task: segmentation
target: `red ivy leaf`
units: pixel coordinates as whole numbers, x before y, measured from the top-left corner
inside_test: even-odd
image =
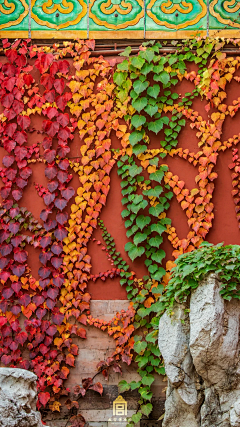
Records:
[[[74,357],[72,354],[68,353],[66,357],[66,363],[69,365],[74,367],[75,358]]]
[[[58,324],[56,325],[61,325],[64,319],[64,314],[59,313],[57,314],[52,314],[52,319],[53,323]]]
[[[20,304],[25,306],[26,307],[28,306],[31,301],[31,297],[27,294],[22,295],[19,299],[19,302]]]
[[[14,99],[14,95],[10,93],[8,94],[7,94],[1,98],[2,105],[6,108],[10,108],[12,106]]]
[[[51,325],[46,331],[46,333],[50,336],[54,336],[57,332],[57,327],[55,325]]]
[[[38,394],[38,398],[40,402],[43,406],[46,406],[47,402],[50,400],[50,396],[49,392],[41,392]]]
[[[64,83],[64,79],[62,78],[60,79],[56,79],[54,82],[54,86],[56,90],[56,92],[60,94],[61,95],[63,93],[65,85]]]
[[[54,235],[58,240],[62,241],[65,237],[66,238],[68,233],[66,229],[64,227],[60,227],[60,226],[54,231]]]
[[[102,395],[103,391],[103,387],[101,383],[99,382],[96,383],[88,388],[97,392],[101,395]]]
[[[69,187],[61,191],[62,196],[67,200],[69,200],[74,196],[75,192],[74,188],[73,187]]]
[[[4,166],[8,168],[9,167],[13,164],[15,160],[14,156],[10,156],[6,155],[8,156],[4,156],[2,162]]]
[[[14,234],[17,234],[19,230],[20,226],[20,223],[16,222],[12,222],[14,223],[10,223],[9,226],[9,231]]]
[[[14,274],[19,277],[23,275],[24,274],[26,269],[24,265],[15,265],[15,263],[12,267],[12,270],[13,274]]]
[[[28,337],[27,333],[25,332],[20,332],[17,336],[16,334],[15,340],[22,345],[24,344]]]
[[[27,116],[21,116],[21,115],[17,117],[17,122],[20,127],[24,130],[28,128],[30,125],[31,121],[29,117]]]
[[[18,189],[12,191],[13,198],[17,201],[21,199],[23,194],[22,190]]]

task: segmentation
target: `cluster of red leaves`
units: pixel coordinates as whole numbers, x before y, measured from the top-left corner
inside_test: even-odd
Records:
[[[86,339],[86,330],[79,325],[86,325],[89,312],[91,295],[86,291],[88,281],[92,279],[90,257],[87,253],[87,247],[110,188],[110,172],[115,162],[112,158],[110,134],[112,130],[118,132],[118,137],[124,136],[125,127],[119,124],[118,113],[114,111],[112,73],[112,67],[103,58],[91,58],[89,49],[95,48],[92,41],[68,43],[60,50],[54,45],[51,49],[29,45],[30,41],[17,41],[11,45],[7,40],[3,40],[3,49],[8,62],[0,65],[0,101],[4,109],[0,122],[1,145],[8,152],[3,158],[3,166],[0,170],[3,185],[0,192],[3,201],[0,216],[1,227],[0,236],[0,279],[2,284],[0,307],[0,355],[2,364],[30,369],[37,374],[39,394],[38,407],[49,405],[50,409],[60,411],[59,397],[70,394],[64,385],[78,353],[78,346],[71,340],[75,336]],[[44,162],[47,187],[36,183],[34,187],[46,206],[40,213],[41,225],[25,208],[21,208],[19,204],[32,173],[31,163]],[[41,250],[39,257],[41,265],[38,272],[39,281],[32,277],[28,262],[27,244]],[[28,134],[37,131],[32,126],[31,117],[35,114],[43,115],[42,129],[37,133],[42,135],[41,143],[28,144]],[[67,157],[70,151],[70,144],[78,131],[81,143],[81,160],[73,164]],[[72,179],[71,169],[78,173],[80,184],[68,218],[67,210],[76,191],[69,185]],[[92,384],[92,378],[83,383],[84,395],[88,388],[102,393],[101,383]],[[73,71],[70,71],[70,62],[63,57],[67,55],[73,58]],[[118,269],[113,269],[106,275],[112,277],[119,274]],[[84,420],[72,419],[72,425],[80,425]],[[76,318],[74,323],[68,321],[70,317]],[[35,75],[39,70],[39,80]],[[23,315],[24,321],[19,321]]]

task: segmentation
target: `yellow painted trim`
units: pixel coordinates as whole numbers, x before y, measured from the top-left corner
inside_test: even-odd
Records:
[[[197,35],[206,36],[207,33],[206,30],[196,31],[198,30],[186,30],[182,31],[146,31],[146,36],[145,34],[146,39],[178,39],[191,38],[196,36]]]
[[[72,30],[58,31],[38,30],[36,30],[31,31],[31,36],[32,38],[41,39],[74,39],[78,38],[85,39],[87,38],[87,31],[85,30],[75,30],[77,31]]]
[[[87,4],[85,4],[83,0],[78,0],[83,9],[81,13],[72,21],[69,21],[63,24],[58,25],[52,24],[46,21],[41,20],[38,16],[34,14],[32,10],[31,11],[31,15],[35,22],[41,25],[58,30],[65,28],[71,25],[75,25],[79,23],[84,16],[86,15],[87,11]],[[32,0],[32,9],[35,4],[37,0]],[[33,33],[32,31],[31,34]],[[71,37],[66,37],[69,38]]]
[[[7,30],[1,31],[0,32],[0,38],[15,38],[28,38],[28,31],[14,31],[10,29],[11,30],[5,31]]]
[[[129,39],[143,39],[144,35],[144,31],[142,30],[138,31],[140,30],[134,31],[135,30],[127,31],[108,31],[110,30],[103,31],[99,31],[95,30],[97,31],[90,31],[89,34],[89,38],[92,39],[101,39],[105,38],[110,39],[108,38],[120,39],[124,38]]]
[[[106,21],[103,21],[96,17],[96,15],[91,12],[91,10],[96,0],[92,0],[91,4],[90,2],[89,17],[93,19],[93,20],[97,25],[104,26],[107,28],[115,30],[122,29],[124,29],[130,26],[136,25],[143,16],[144,18],[144,12],[143,7],[144,9],[144,4],[143,0],[136,0],[141,7],[142,7],[142,11],[137,15],[137,17],[130,21],[128,20],[125,21],[127,22],[118,25],[110,24]]]
[[[234,22],[230,19],[223,19],[220,14],[214,11],[214,6],[217,4],[218,0],[213,0],[212,4],[211,2],[210,5],[210,12],[214,17],[218,19],[218,21],[222,23],[223,24],[231,26],[231,27],[240,28],[240,24],[236,22]],[[235,35],[236,38],[240,36]],[[224,30],[227,31],[229,30]]]
[[[57,11],[57,10],[62,13],[67,14],[72,12],[74,8],[73,4],[70,0],[70,2],[67,2],[67,0],[62,0],[62,5],[60,4],[53,4],[53,1],[51,0],[47,0],[42,6],[42,8],[43,12],[47,14],[51,14]],[[65,8],[65,9],[61,6],[63,5]]]
[[[26,0],[20,0],[20,1],[25,9],[23,13],[21,14],[20,15],[17,20],[8,22],[8,23],[3,24],[1,25],[0,23],[0,29],[7,28],[10,26],[10,30],[11,30],[11,26],[14,26],[22,22],[23,19],[27,16],[29,11],[29,7],[25,1]]]
[[[234,28],[227,30],[223,28],[222,30],[220,29],[210,30],[209,32],[209,36],[213,37],[234,38],[240,38],[240,30],[238,31]]]
[[[195,18],[184,23],[178,25],[174,24],[171,24],[166,21],[161,21],[157,19],[156,15],[152,13],[151,9],[154,5],[157,0],[151,0],[147,8],[147,13],[150,18],[157,24],[172,29],[176,29],[176,30],[180,29],[185,28],[191,25],[194,25],[199,22],[201,18],[202,18],[206,15],[207,11],[207,7],[203,0],[198,0],[198,1],[202,7],[202,12]]]

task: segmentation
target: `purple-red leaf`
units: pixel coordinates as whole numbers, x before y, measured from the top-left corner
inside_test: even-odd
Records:
[[[68,215],[65,211],[64,214],[62,211],[60,214],[59,212],[56,216],[56,218],[57,222],[61,224],[61,225],[65,225],[64,224],[67,220],[68,219]]]
[[[38,271],[39,276],[43,278],[44,279],[49,277],[51,273],[51,271],[49,267],[40,267]]]
[[[53,165],[49,166],[47,166],[45,170],[45,175],[48,179],[52,180],[57,174],[57,168]]]
[[[64,227],[60,227],[60,226],[54,231],[54,235],[58,240],[62,241],[65,237],[66,238],[68,233],[66,229]]]
[[[67,205],[67,203],[66,199],[62,198],[63,199],[56,198],[58,199],[55,199],[54,203],[57,208],[62,211]]]
[[[52,319],[53,323],[58,324],[56,325],[61,325],[62,321],[63,323],[64,318],[64,314],[60,313],[56,314],[52,314]]]
[[[56,257],[52,257],[51,260],[52,265],[57,269],[62,265],[62,260],[63,262],[62,258]]]
[[[70,200],[72,196],[73,197],[75,193],[75,191],[73,187],[69,187],[61,191],[62,196],[67,200]]]
[[[40,244],[42,248],[46,248],[51,242],[51,237],[48,235],[45,236],[40,239]]]
[[[11,267],[12,269],[13,274],[19,277],[23,275],[25,271],[25,266],[23,265],[15,265],[15,264]]]
[[[19,230],[20,226],[20,223],[16,222],[12,222],[14,223],[10,223],[9,226],[9,231],[14,234],[17,234]]]

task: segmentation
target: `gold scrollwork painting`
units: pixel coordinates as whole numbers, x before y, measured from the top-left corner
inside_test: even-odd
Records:
[[[0,29],[9,28],[10,28],[17,25],[21,23],[26,16],[28,15],[29,9],[28,5],[25,0],[0,0]]]
[[[90,9],[89,14],[90,18],[94,21],[94,23],[100,26],[103,26],[108,29],[116,30],[120,29],[124,29],[128,27],[133,26],[139,23],[140,19],[144,17],[144,4],[143,0],[92,0],[90,4]]]
[[[240,28],[240,17],[239,13],[240,9],[240,2],[236,0],[213,0],[210,4],[210,11],[211,15],[217,18],[218,22],[227,26],[238,28]]]
[[[58,30],[72,26],[80,23],[81,19],[87,14],[87,4],[82,0],[32,0],[32,17],[35,22],[40,25],[45,26],[52,29]]]
[[[147,8],[147,14],[157,25],[164,26],[170,29],[180,30],[189,26],[197,25],[202,18],[207,15],[207,8],[206,3],[202,0],[187,0],[189,1],[181,0],[151,0]],[[175,12],[177,12],[178,19],[177,20]]]

